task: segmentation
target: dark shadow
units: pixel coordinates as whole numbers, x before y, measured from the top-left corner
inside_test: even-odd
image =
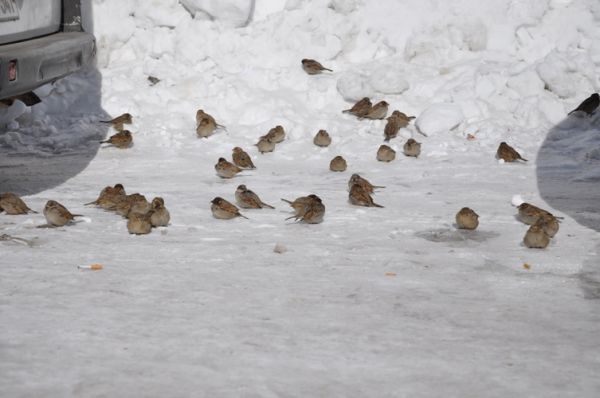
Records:
[[[553,128],[549,132],[539,151],[537,159],[537,169],[538,189],[543,199],[553,208],[571,217],[582,225],[600,232],[600,111],[597,111],[593,116],[577,112],[566,118]],[[600,255],[595,253],[586,261],[580,275],[581,286],[586,298],[600,298]],[[600,253],[600,244],[595,251]]]
[[[36,90],[43,102],[26,110],[22,103],[15,103],[12,108],[0,110],[0,112],[13,112],[22,113],[14,122],[7,125],[0,125],[0,192],[13,192],[19,195],[31,195],[58,186],[84,170],[96,154],[100,146],[99,142],[108,134],[108,125],[97,122],[108,117],[101,104],[101,90],[102,76],[96,68],[92,67],[79,71],[52,84]]]

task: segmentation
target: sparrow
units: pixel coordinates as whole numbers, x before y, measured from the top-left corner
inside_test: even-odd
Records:
[[[318,62],[316,60],[310,59],[302,59],[301,63],[304,70],[307,74],[312,75],[323,73],[321,72],[325,70],[332,72],[334,72],[332,70],[324,67]]]
[[[235,192],[235,198],[237,203],[241,208],[252,209],[259,209],[265,207],[269,208],[274,209],[274,207],[265,203],[261,201],[257,194],[250,190],[244,185],[239,185]]]
[[[477,228],[479,222],[478,220],[479,216],[476,212],[471,209],[467,207],[463,207],[455,216],[456,223],[458,228],[461,229],[473,230]]]
[[[128,219],[132,214],[146,214],[152,207],[143,194],[135,193],[133,194],[127,195],[118,200],[115,206],[109,210],[114,210],[120,215]]]
[[[217,128],[221,128],[225,129],[225,126],[218,124],[215,120],[211,115],[206,113],[201,109],[199,109],[196,114],[196,132],[198,137],[203,138],[207,138],[213,134]]]
[[[391,115],[386,120],[395,119],[404,123],[401,127],[406,127],[410,122],[412,120],[416,118],[415,116],[409,116],[402,112],[397,110],[394,110]]]
[[[252,161],[250,157],[242,148],[238,147],[234,147],[233,150],[232,157],[233,163],[237,166],[241,168],[255,169],[256,168]]]
[[[111,120],[105,121],[99,121],[102,123],[112,124],[115,129],[119,131],[123,131],[123,125],[126,124],[132,124],[132,115],[128,113],[125,113]]]
[[[300,216],[306,211],[307,206],[315,199],[309,195],[310,196],[307,196],[299,197],[292,201],[285,199],[282,198],[281,200],[289,204],[294,209],[295,213],[295,215],[289,218],[292,218]]]
[[[351,204],[358,206],[373,207],[377,207],[382,208],[384,207],[380,205],[375,203],[370,195],[362,186],[358,184],[354,184],[351,188],[349,194],[349,200]]]
[[[387,123],[384,129],[384,134],[386,143],[391,139],[396,137],[399,130],[404,127],[408,126],[411,120],[416,118],[413,116],[408,116],[402,112],[395,110],[387,119]]]
[[[403,147],[403,151],[405,155],[405,156],[412,157],[417,157],[420,155],[421,151],[421,143],[418,142],[412,138],[409,138]]]
[[[331,138],[327,131],[325,130],[319,130],[315,136],[313,140],[313,142],[316,146],[325,147],[329,146],[331,143]]]
[[[15,194],[10,192],[5,192],[7,193],[0,194],[0,212],[5,211],[9,215],[20,215],[30,213],[38,213],[28,207],[20,197]]]
[[[161,197],[155,197],[152,201],[151,205],[151,209],[149,213],[150,217],[150,222],[153,227],[167,226],[170,221],[170,213],[166,208],[164,204],[164,199]]]
[[[568,113],[569,115],[575,112],[580,111],[586,113],[590,115],[599,107],[600,103],[600,96],[598,93],[594,93],[586,99],[575,109]]]
[[[361,186],[366,192],[370,194],[374,193],[374,189],[377,188],[385,188],[385,186],[377,186],[373,185],[366,179],[357,174],[353,174],[350,178],[348,182],[348,189],[350,190],[352,186],[356,184]]]
[[[114,185],[114,187],[106,186],[100,193],[96,200],[83,205],[94,205],[98,206],[103,207],[108,203],[113,202],[119,197],[126,195],[125,190],[122,184],[119,183]]]
[[[527,159],[522,158],[520,154],[516,150],[510,146],[505,142],[501,142],[497,150],[496,158],[502,159],[506,162],[514,162],[520,160],[527,161]]]
[[[260,138],[267,138],[269,139],[275,143],[279,143],[283,141],[284,141],[286,134],[284,128],[280,125],[278,125],[271,129],[270,129],[268,133]]]
[[[390,147],[388,145],[382,144],[379,148],[377,152],[377,156],[376,157],[378,161],[386,162],[390,162],[394,160],[395,158],[396,152]]]
[[[307,196],[298,198],[292,202],[282,199],[290,204],[295,209],[295,215],[294,215],[285,219],[287,220],[293,218],[297,221],[301,221],[310,224],[317,224],[322,222],[325,214],[325,207],[321,199],[316,194],[311,194]]]
[[[99,143],[108,143],[118,148],[123,149],[130,147],[132,144],[133,140],[131,132],[128,130],[123,130],[111,136],[108,140],[102,141]]]
[[[219,197],[215,197],[211,202],[211,210],[214,217],[218,219],[231,219],[237,217],[242,217],[247,219],[248,218],[241,214],[236,206],[224,199]]]
[[[330,170],[336,172],[342,172],[346,170],[347,168],[347,163],[345,159],[341,156],[335,156],[330,162]]]
[[[151,219],[149,214],[138,213],[134,213],[128,218],[127,225],[128,232],[131,234],[141,235],[144,234],[150,234],[152,227]]]
[[[364,97],[353,105],[352,108],[341,111],[344,113],[349,113],[358,117],[364,117],[370,111],[372,107],[372,103],[368,97]]]
[[[267,137],[268,136],[264,136],[259,139],[259,140],[256,145],[260,153],[273,152],[275,148],[275,143],[272,139]]]
[[[546,248],[550,241],[550,237],[546,233],[541,223],[536,223],[531,225],[525,235],[523,241],[526,247],[531,248]]]
[[[82,215],[70,213],[63,205],[53,200],[48,200],[44,208],[43,213],[47,221],[47,225],[53,227],[59,227],[63,226],[72,221],[76,217],[82,217]]]
[[[541,224],[547,235],[551,238],[555,236],[558,231],[559,227],[558,219],[554,215],[547,211],[525,202],[518,206],[519,214],[519,219],[526,224],[531,225],[535,224],[541,221]]]
[[[376,104],[363,116],[362,116],[358,118],[377,119],[383,119],[386,117],[388,110],[389,104],[385,101],[381,101]]]
[[[225,159],[224,157],[219,158],[217,163],[214,167],[216,171],[218,176],[225,179],[228,178],[232,178],[238,173],[242,171],[242,169],[230,162]]]

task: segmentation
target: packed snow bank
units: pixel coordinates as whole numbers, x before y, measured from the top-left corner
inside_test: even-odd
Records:
[[[418,129],[427,136],[448,132],[458,126],[463,121],[464,117],[460,106],[453,104],[434,104],[427,108],[420,114],[415,123]]]

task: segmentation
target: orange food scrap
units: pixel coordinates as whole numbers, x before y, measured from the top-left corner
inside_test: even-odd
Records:
[[[531,269],[531,268],[530,264],[526,263],[524,263],[523,266],[523,268],[528,270]]]
[[[386,272],[385,275],[389,277],[395,277],[397,274],[394,272]]]
[[[79,269],[84,269],[91,270],[95,271],[104,269],[103,268],[103,265],[98,263],[96,263],[86,266],[78,266]]]

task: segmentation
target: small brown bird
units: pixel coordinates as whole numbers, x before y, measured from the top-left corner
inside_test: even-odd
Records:
[[[256,145],[258,149],[261,154],[274,151],[276,145],[274,141],[270,138],[264,136],[259,139],[259,140]]]
[[[315,136],[313,140],[313,142],[316,146],[325,147],[329,146],[330,145],[332,140],[330,136],[326,130],[319,130]]]
[[[586,99],[575,109],[568,113],[568,115],[578,111],[583,112],[589,115],[595,112],[595,111],[600,105],[600,96],[598,93],[594,93]]]
[[[388,120],[391,118],[395,119],[399,121],[403,122],[401,127],[407,127],[411,120],[412,120],[416,118],[415,116],[409,116],[402,112],[397,110],[394,110],[391,115],[387,118]]]
[[[420,155],[421,151],[421,143],[418,142],[412,138],[409,138],[403,147],[403,151],[406,157],[417,157]]]
[[[10,192],[5,192],[7,193],[0,194],[0,212],[5,211],[9,215],[20,215],[30,213],[37,213],[28,207],[25,203],[20,197],[15,194]]]
[[[269,208],[274,209],[274,207],[265,203],[259,198],[257,194],[250,190],[244,185],[239,185],[236,190],[235,195],[236,201],[238,205],[242,208],[251,209],[260,209],[265,207]]]
[[[389,104],[385,101],[381,101],[376,104],[363,116],[360,118],[372,119],[374,120],[379,119],[383,119],[386,117],[388,110]]]
[[[43,213],[47,221],[47,225],[53,227],[59,227],[63,226],[72,221],[76,217],[82,217],[82,215],[70,213],[63,205],[53,200],[48,200],[44,208]]]
[[[351,204],[358,206],[373,207],[377,207],[382,208],[384,207],[380,205],[375,203],[370,195],[362,186],[358,184],[354,184],[351,188],[349,194],[349,200]]]
[[[167,226],[170,221],[170,214],[164,204],[164,199],[161,197],[155,197],[152,201],[151,205],[151,209],[148,214],[150,215],[150,222],[153,227]]]
[[[525,202],[518,206],[519,214],[519,219],[524,223],[530,225],[540,223],[547,235],[551,238],[555,236],[559,229],[559,223],[557,217],[547,211]]]
[[[527,159],[522,158],[520,154],[512,147],[505,142],[501,142],[497,150],[496,157],[505,161],[506,162],[514,162],[520,160],[527,161]]]
[[[228,178],[233,178],[237,174],[243,170],[232,163],[221,157],[219,158],[217,163],[214,167],[216,171],[218,176],[225,179]]]
[[[122,184],[119,183],[114,185],[114,187],[108,186],[104,187],[96,200],[83,205],[95,205],[104,208],[108,203],[113,202],[119,197],[126,195],[125,190]]]
[[[294,218],[298,221],[304,222],[310,224],[317,224],[323,222],[325,211],[325,207],[320,197],[314,194],[311,194],[307,196],[298,198],[292,202],[282,199],[290,204],[294,209],[296,213],[292,216],[287,218],[288,219]]]
[[[151,204],[149,203],[144,195],[137,193],[132,193],[134,194],[127,195],[118,200],[113,208],[109,209],[116,211],[116,213],[123,217],[128,218],[133,214],[145,214],[151,210]]]
[[[141,235],[150,233],[152,228],[151,218],[150,214],[135,213],[131,215],[128,219],[127,226],[128,232],[131,234]]]
[[[289,218],[301,217],[301,216],[306,210],[314,198],[310,196],[311,195],[307,196],[299,197],[292,201],[282,198],[281,200],[289,204],[295,210],[295,215]]]
[[[236,206],[222,198],[216,196],[211,202],[211,210],[214,217],[218,219],[231,219],[237,217],[241,217],[248,219],[238,211],[240,210]]]
[[[354,115],[358,117],[363,117],[368,114],[372,107],[372,105],[371,101],[368,97],[364,97],[353,105],[352,108],[341,111],[344,113],[349,113]]]
[[[302,59],[302,61],[301,61],[303,69],[307,74],[312,75],[323,73],[321,72],[325,70],[332,72],[334,72],[330,69],[326,68],[322,66],[322,64],[312,59]]]
[[[118,148],[123,149],[129,148],[133,142],[132,133],[128,130],[123,130],[111,136],[108,140],[102,141],[99,143],[108,143]]]
[[[400,129],[405,127],[409,125],[410,121],[416,117],[412,116],[408,116],[402,112],[395,110],[387,119],[387,123],[384,129],[385,142],[387,142],[396,137]]]
[[[385,188],[385,186],[377,186],[373,185],[366,179],[357,174],[353,174],[350,178],[348,182],[348,187],[349,191],[352,187],[352,186],[356,184],[361,186],[366,192],[370,194],[374,193],[374,189],[379,188]]]
[[[280,125],[278,125],[271,129],[270,129],[268,133],[260,138],[267,138],[271,140],[272,142],[277,143],[284,141],[286,134],[284,128]]]
[[[256,168],[252,161],[251,157],[240,147],[234,147],[233,150],[232,157],[233,163],[237,166],[241,168],[255,169]]]
[[[383,144],[378,148],[377,155],[376,157],[378,161],[386,162],[390,162],[394,160],[396,155],[396,151],[387,145]]]
[[[215,121],[214,117],[200,109],[196,112],[196,125],[197,123],[196,132],[198,137],[203,138],[207,138],[212,135],[213,135],[217,128],[221,128],[226,129],[225,126],[219,124]]]
[[[463,207],[456,215],[455,217],[457,228],[462,229],[473,230],[477,228],[479,224],[478,220],[479,216],[476,212],[471,209],[467,207]]]
[[[541,223],[537,223],[530,226],[524,237],[523,242],[527,248],[540,248],[542,249],[547,247],[550,241],[550,237],[546,233]]]
[[[338,156],[334,157],[330,162],[330,166],[329,167],[331,171],[338,172],[342,172],[346,170],[347,168],[347,163],[345,159],[343,157],[338,155]]]
[[[132,124],[132,115],[128,113],[125,113],[111,120],[105,121],[101,121],[101,123],[103,123],[112,124],[115,129],[119,131],[123,131],[123,125],[126,124]]]

